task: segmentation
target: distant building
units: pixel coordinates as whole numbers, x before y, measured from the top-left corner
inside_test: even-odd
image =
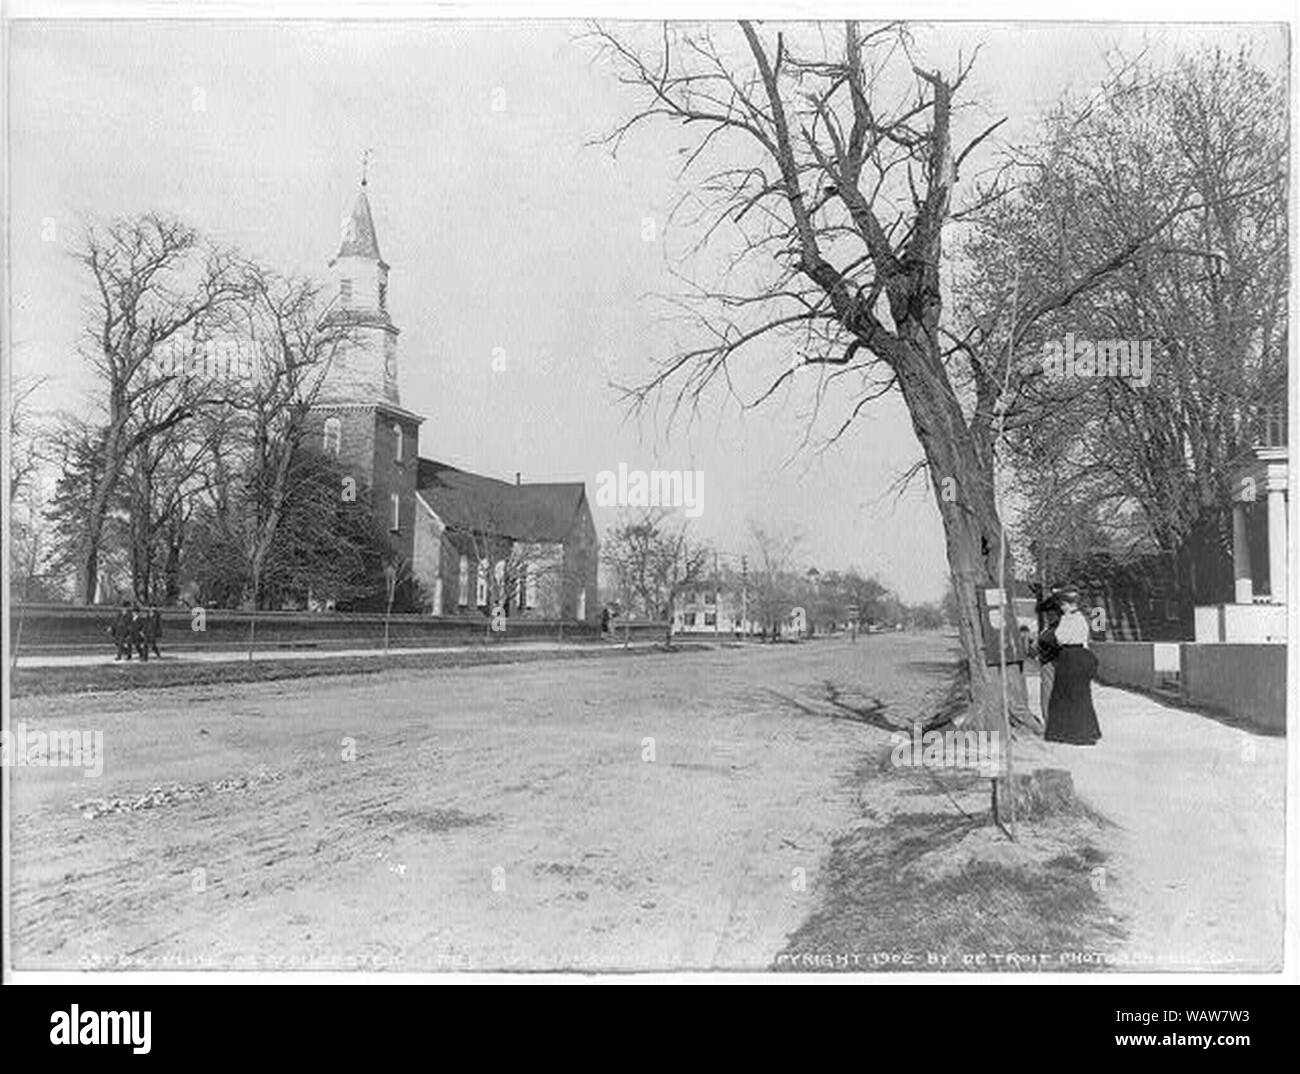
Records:
[[[736,635],[759,634],[761,627],[755,620],[746,617],[747,603],[743,597],[740,579],[731,576],[730,572],[723,572],[696,585],[679,595],[674,612],[673,632],[684,634],[727,634]]]
[[[509,614],[596,620],[596,582],[599,547],[583,483],[509,483],[420,457],[420,429],[426,419],[402,407],[399,390],[399,334],[388,309],[389,265],[382,259],[364,178],[337,251],[329,266],[336,299],[331,316],[348,320],[360,339],[335,358],[317,396],[312,431],[318,449],[338,460],[368,492],[373,511],[388,533],[394,560],[406,565],[425,611],[432,615],[487,614],[498,604]]]

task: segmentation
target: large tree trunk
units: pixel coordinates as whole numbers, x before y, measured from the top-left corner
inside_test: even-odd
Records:
[[[1002,682],[998,667],[987,664],[985,630],[977,591],[1000,588],[1005,573],[1004,620],[1014,632],[1013,571],[1009,548],[1003,565],[999,560],[1003,546],[1000,522],[994,494],[993,452],[988,438],[968,426],[932,348],[924,343],[913,346],[914,360],[898,364],[900,386],[929,467],[931,482],[944,528],[947,555],[956,596],[960,642],[968,671],[972,705],[967,725],[992,732],[1004,731]],[[1022,716],[1027,713],[1026,690],[1019,665],[1007,665],[1007,695],[1011,711]]]
[[[83,604],[93,604],[97,595],[98,581],[99,551],[99,541],[97,536],[91,538],[84,554],[82,563],[81,586]]]

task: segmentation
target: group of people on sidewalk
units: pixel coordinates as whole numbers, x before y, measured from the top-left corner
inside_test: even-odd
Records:
[[[161,658],[159,643],[162,633],[162,618],[160,610],[154,606],[142,608],[133,601],[123,601],[121,608],[108,629],[116,647],[115,661],[131,661],[134,652],[138,654],[141,661],[148,662],[150,652]]]
[[[1037,659],[1040,669],[1040,701],[1045,720],[1044,738],[1048,741],[1079,745],[1094,745],[1102,736],[1091,694],[1091,683],[1098,666],[1097,658],[1089,651],[1090,626],[1080,607],[1079,593],[1072,588],[1051,593],[1039,603],[1038,610],[1047,624],[1032,645],[1032,653]]]

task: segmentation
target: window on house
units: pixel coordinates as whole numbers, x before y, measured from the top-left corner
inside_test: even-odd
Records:
[[[469,602],[469,564],[467,556],[461,555],[459,561],[458,606],[465,607]]]
[[[398,424],[394,424],[392,428],[394,439],[394,446],[395,460],[399,462],[403,461],[404,439],[403,429]]]
[[[400,529],[400,496],[396,491],[390,494],[391,515],[390,524],[390,529],[395,532]]]
[[[587,592],[585,588],[580,591],[577,608],[577,620],[586,620],[586,614]]]
[[[324,424],[323,451],[338,458],[341,448],[341,421],[336,417],[327,418]]]
[[[487,605],[487,561],[484,559],[479,559],[477,566],[476,589],[476,606],[483,607]]]
[[[345,307],[351,306],[353,297],[353,281],[349,278],[343,278],[340,282],[340,298],[341,304]]]
[[[705,612],[704,617],[704,624],[707,626],[715,626],[717,621],[715,612],[709,611],[711,612]]]
[[[686,626],[695,626],[697,617],[696,612],[690,612],[684,613],[683,619]]]
[[[535,568],[531,563],[526,567],[525,578],[525,606],[529,609],[536,609],[538,596],[537,589],[537,577]]]
[[[706,605],[715,605],[716,601],[716,593],[711,590],[705,592],[704,599]]]

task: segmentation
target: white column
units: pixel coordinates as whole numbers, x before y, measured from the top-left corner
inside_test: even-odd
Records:
[[[1286,493],[1279,489],[1270,489],[1268,493],[1268,526],[1270,597],[1272,603],[1280,604],[1285,603],[1287,590],[1287,538]]]
[[[1234,602],[1240,604],[1253,604],[1253,588],[1251,574],[1251,566],[1244,505],[1240,503],[1233,503],[1233,542]]]

